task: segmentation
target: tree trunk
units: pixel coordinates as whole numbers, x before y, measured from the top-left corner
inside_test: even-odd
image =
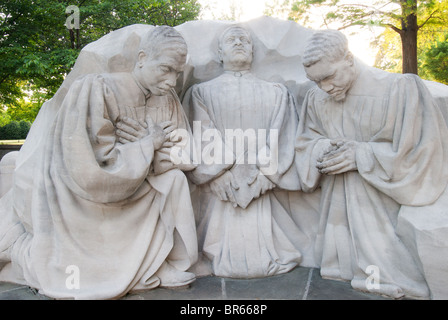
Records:
[[[417,1],[401,0],[402,10],[403,14],[402,23],[402,28],[400,34],[402,45],[402,73],[409,73],[418,74],[417,46],[417,36],[419,27],[418,27],[416,11],[417,13]]]
[[[75,49],[75,35],[73,29],[69,29],[70,41],[70,45],[71,49]]]
[[[80,30],[78,27],[76,30],[76,49],[80,49],[81,48],[80,39]]]

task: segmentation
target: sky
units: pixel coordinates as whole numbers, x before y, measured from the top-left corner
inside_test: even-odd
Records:
[[[246,21],[257,18],[263,15],[266,5],[271,0],[199,0],[199,1],[203,7],[202,19],[218,19],[225,16],[231,16],[232,3],[236,8],[242,10],[237,12],[239,16],[239,21]],[[371,66],[374,64],[376,52],[369,46],[375,35],[377,35],[384,30],[380,28],[368,30],[349,28],[342,31],[347,37],[349,41],[349,45],[351,52],[365,63]],[[320,25],[317,24],[310,27],[314,29],[319,29]],[[282,19],[286,19],[286,17],[276,17]],[[364,4],[367,1],[369,0],[363,0]],[[356,0],[351,0],[352,2],[356,2]]]

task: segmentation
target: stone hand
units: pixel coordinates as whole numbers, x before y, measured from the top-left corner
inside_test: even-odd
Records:
[[[175,127],[173,125],[171,121],[164,122],[159,124],[154,124],[148,127],[145,121],[137,121],[131,118],[125,117],[121,121],[117,123],[117,128],[116,133],[118,137],[119,142],[124,144],[126,143],[138,141],[149,135],[153,140],[155,151],[163,147],[172,147],[173,144],[169,141],[170,134],[174,131]]]
[[[175,130],[175,127],[171,121],[167,121],[159,124],[155,124],[150,126],[148,129],[148,133],[151,137],[153,139],[154,149],[154,150],[158,150],[164,148],[169,148],[173,146],[175,144],[170,141],[170,137],[171,133]]]
[[[322,159],[325,155],[337,149],[337,146],[333,145],[335,144],[334,142],[335,140],[326,139],[322,139],[318,142],[317,146],[318,146],[316,157],[317,156],[316,160]]]
[[[257,178],[250,184],[255,187],[254,198],[255,199],[259,198],[259,197],[275,187],[275,184],[273,183],[267,178],[263,175],[262,174],[258,174]]]
[[[234,194],[234,190],[238,190],[239,187],[234,178],[232,172],[228,171],[212,181],[210,184],[211,191],[222,201],[230,201],[235,208],[237,206],[237,202]]]
[[[331,143],[332,147],[317,160],[317,164],[316,166],[320,173],[330,175],[334,175],[348,172],[357,170],[356,157],[356,150],[360,142],[353,141],[343,140],[332,140]]]
[[[117,127],[116,134],[120,142],[124,144],[130,142],[134,142],[139,140],[143,138],[148,135],[147,124],[143,121],[137,121],[128,117],[124,117],[121,121],[117,123]]]

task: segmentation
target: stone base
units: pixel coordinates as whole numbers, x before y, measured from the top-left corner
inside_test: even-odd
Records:
[[[411,250],[420,266],[429,287],[431,294],[431,299],[438,300],[443,300],[448,299],[448,188],[437,202],[430,206],[422,207],[402,207],[398,220],[397,227],[397,232],[405,243]]]
[[[23,144],[11,144],[9,145],[0,145],[0,160],[6,155],[11,152],[18,151],[21,149],[22,145]]]

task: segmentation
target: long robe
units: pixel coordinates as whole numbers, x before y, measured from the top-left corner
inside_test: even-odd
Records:
[[[0,201],[0,260],[11,262],[2,269],[0,280],[23,283],[40,290],[42,294],[57,298],[96,299],[111,299],[120,297],[132,290],[150,289],[159,286],[160,280],[155,273],[166,260],[181,272],[186,270],[197,260],[197,238],[188,182],[183,172],[174,166],[169,167],[165,165],[158,169],[153,164],[158,155],[149,136],[139,141],[125,144],[119,143],[115,134],[116,123],[125,117],[156,122],[171,120],[180,128],[188,129],[188,123],[175,93],[162,97],[149,97],[129,73],[88,75],[73,83],[55,116],[44,109],[36,121],[34,132],[43,134],[37,146],[25,144],[17,162],[14,186]]]
[[[297,129],[298,119],[294,100],[284,85],[259,80],[250,73],[236,73],[228,72],[210,81],[196,85],[191,90],[191,96],[187,103],[196,142],[199,131],[203,136],[198,145],[203,153],[212,142],[204,138],[204,133],[208,130],[217,130],[221,134],[214,139],[222,139],[223,159],[214,164],[207,164],[202,161],[194,171],[188,173],[194,183],[200,186],[199,206],[197,214],[199,249],[211,262],[213,274],[224,277],[247,278],[263,277],[288,272],[302,261],[302,256],[299,246],[310,242],[295,224],[287,210],[288,197],[287,190],[298,190],[298,181],[294,167],[294,137]],[[247,156],[249,144],[256,145],[257,160],[261,152],[273,152],[270,138],[263,142],[253,140],[240,149],[225,138],[228,129],[239,129],[243,132],[266,130],[268,134],[273,130],[278,132],[278,166],[276,172],[266,176],[278,187],[255,199],[251,195],[249,204],[235,207],[229,202],[220,200],[210,189],[210,182],[229,170],[233,173],[239,184],[240,189],[235,193],[243,192],[245,197],[252,191],[243,185],[251,172],[257,174],[265,169],[264,165],[251,163]],[[225,155],[234,160],[225,162]],[[242,156],[246,156],[244,163],[239,160]]]
[[[317,87],[309,91],[304,101],[297,138],[297,165],[303,191],[311,191],[321,185],[322,191],[320,210],[321,217],[316,242],[316,260],[320,262],[322,276],[326,278],[349,280],[354,288],[373,291],[396,297],[405,295],[426,298],[429,294],[425,280],[412,256],[395,232],[400,205],[421,206],[433,203],[444,190],[447,180],[447,171],[444,161],[447,155],[447,130],[441,113],[423,82],[417,76],[392,74],[364,66],[344,102],[337,103]],[[337,139],[342,138],[362,142],[356,152],[357,170],[337,175],[321,175],[316,168],[316,160],[322,144],[326,139]]]

